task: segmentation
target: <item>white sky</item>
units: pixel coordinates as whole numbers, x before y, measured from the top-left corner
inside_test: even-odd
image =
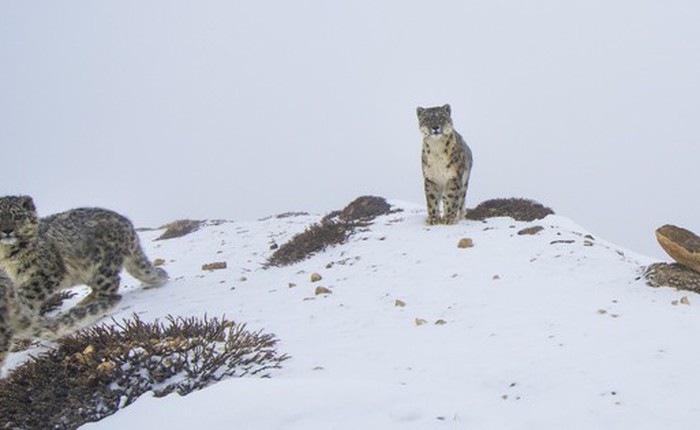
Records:
[[[109,207],[128,215],[138,226],[155,226],[179,218],[253,219],[289,210],[330,211],[365,193],[422,203],[419,136],[414,108],[451,102],[456,127],[470,142],[475,160],[468,206],[488,198],[517,196],[537,199],[608,240],[647,254],[663,257],[652,235],[656,227],[671,222],[700,232],[698,146],[700,135],[700,4],[689,1],[543,0],[436,1],[396,0],[194,1],[164,0],[76,1],[0,0],[0,140],[3,175],[0,194],[32,194],[42,215],[85,205]]]

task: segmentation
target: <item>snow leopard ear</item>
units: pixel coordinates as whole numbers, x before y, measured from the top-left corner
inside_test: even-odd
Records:
[[[417,107],[416,112],[419,117],[425,112],[425,108],[419,107]]]
[[[451,106],[449,104],[445,104],[442,108],[448,115],[451,115]]]
[[[19,199],[20,206],[25,210],[35,212],[36,210],[33,200],[30,196],[20,196]]]

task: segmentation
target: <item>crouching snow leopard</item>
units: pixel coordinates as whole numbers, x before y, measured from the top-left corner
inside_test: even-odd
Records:
[[[39,219],[33,201],[29,196],[0,197],[0,269],[5,271],[9,277],[0,277],[0,332],[0,365],[10,338],[29,330],[32,336],[55,338],[64,334],[73,326],[90,318],[98,319],[121,299],[118,290],[120,282],[119,274],[122,268],[148,287],[161,285],[167,281],[168,275],[162,268],[154,267],[144,254],[137,235],[130,221],[118,213],[98,208],[79,208]],[[54,318],[41,318],[40,313],[42,305],[60,290],[82,284],[89,286],[92,292],[74,307]]]
[[[473,161],[471,151],[460,134],[453,127],[450,104],[439,107],[424,108],[418,107],[417,112],[419,123],[419,130],[423,136],[422,157],[422,167],[428,216],[427,223],[432,225],[441,223],[448,224],[454,224],[463,218],[465,210],[465,198]],[[442,203],[442,217],[439,209]]]

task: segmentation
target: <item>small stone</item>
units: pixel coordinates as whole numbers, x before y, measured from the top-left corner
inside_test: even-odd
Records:
[[[603,309],[598,309],[597,313],[601,315],[603,315],[607,313],[607,311]]]
[[[499,280],[501,279],[500,275],[496,274],[494,276],[493,274],[492,280]]]
[[[209,271],[225,269],[227,268],[227,263],[225,262],[211,262],[213,263],[208,263],[201,266],[202,270]]]
[[[421,326],[427,324],[428,322],[427,320],[420,318],[415,318],[415,322],[414,320],[416,326]]]
[[[406,303],[404,301],[397,299],[396,299],[394,304],[395,304],[396,307],[406,307]]]
[[[116,367],[116,364],[110,361],[106,361],[99,364],[96,369],[98,373],[105,374],[111,373],[113,369],[117,368]]]
[[[153,265],[157,267],[162,266],[164,265],[166,261],[164,259],[160,258],[156,258],[153,262]]]
[[[293,283],[289,282],[288,284],[288,288],[293,288],[297,286],[295,283]]]
[[[238,279],[239,282],[243,282],[247,281],[247,277],[243,276]]]
[[[575,240],[555,240],[550,242],[550,245],[559,244],[570,244],[575,243]]]
[[[683,296],[680,300],[680,304],[686,305],[690,305],[690,301],[688,297],[687,296]]]
[[[322,276],[320,274],[316,273],[312,273],[310,279],[313,284],[313,282],[317,282],[321,280],[322,280]]]
[[[470,238],[464,238],[460,239],[457,246],[461,249],[470,248],[474,246],[473,240]]]
[[[678,306],[679,302],[678,300],[674,300],[670,303],[674,306]]]
[[[526,228],[525,228],[517,232],[518,235],[535,235],[539,233],[544,230],[544,226],[534,226]]]
[[[680,264],[700,273],[700,238],[691,231],[672,225],[665,225],[656,230],[656,237],[660,245],[664,250],[670,256]]]
[[[435,321],[435,325],[444,325],[448,323],[443,319],[439,319]]]
[[[315,289],[315,295],[323,295],[332,294],[332,291],[326,287],[320,286]]]
[[[592,241],[588,240],[584,240],[583,245],[586,246],[592,246],[595,244]]]

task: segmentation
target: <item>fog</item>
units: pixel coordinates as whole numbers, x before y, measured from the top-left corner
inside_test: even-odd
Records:
[[[3,177],[0,194],[32,194],[42,215],[80,206],[104,206],[126,214],[139,226],[156,226],[179,218],[251,220],[286,211],[328,212],[365,193],[423,203],[420,145],[414,108],[451,102],[456,129],[467,138],[475,156],[467,206],[495,197],[524,197],[536,199],[606,239],[639,252],[665,258],[652,234],[661,224],[672,223],[700,232],[698,208],[700,113],[700,4],[688,1],[435,1],[254,1],[20,1],[0,0],[0,140]]]

